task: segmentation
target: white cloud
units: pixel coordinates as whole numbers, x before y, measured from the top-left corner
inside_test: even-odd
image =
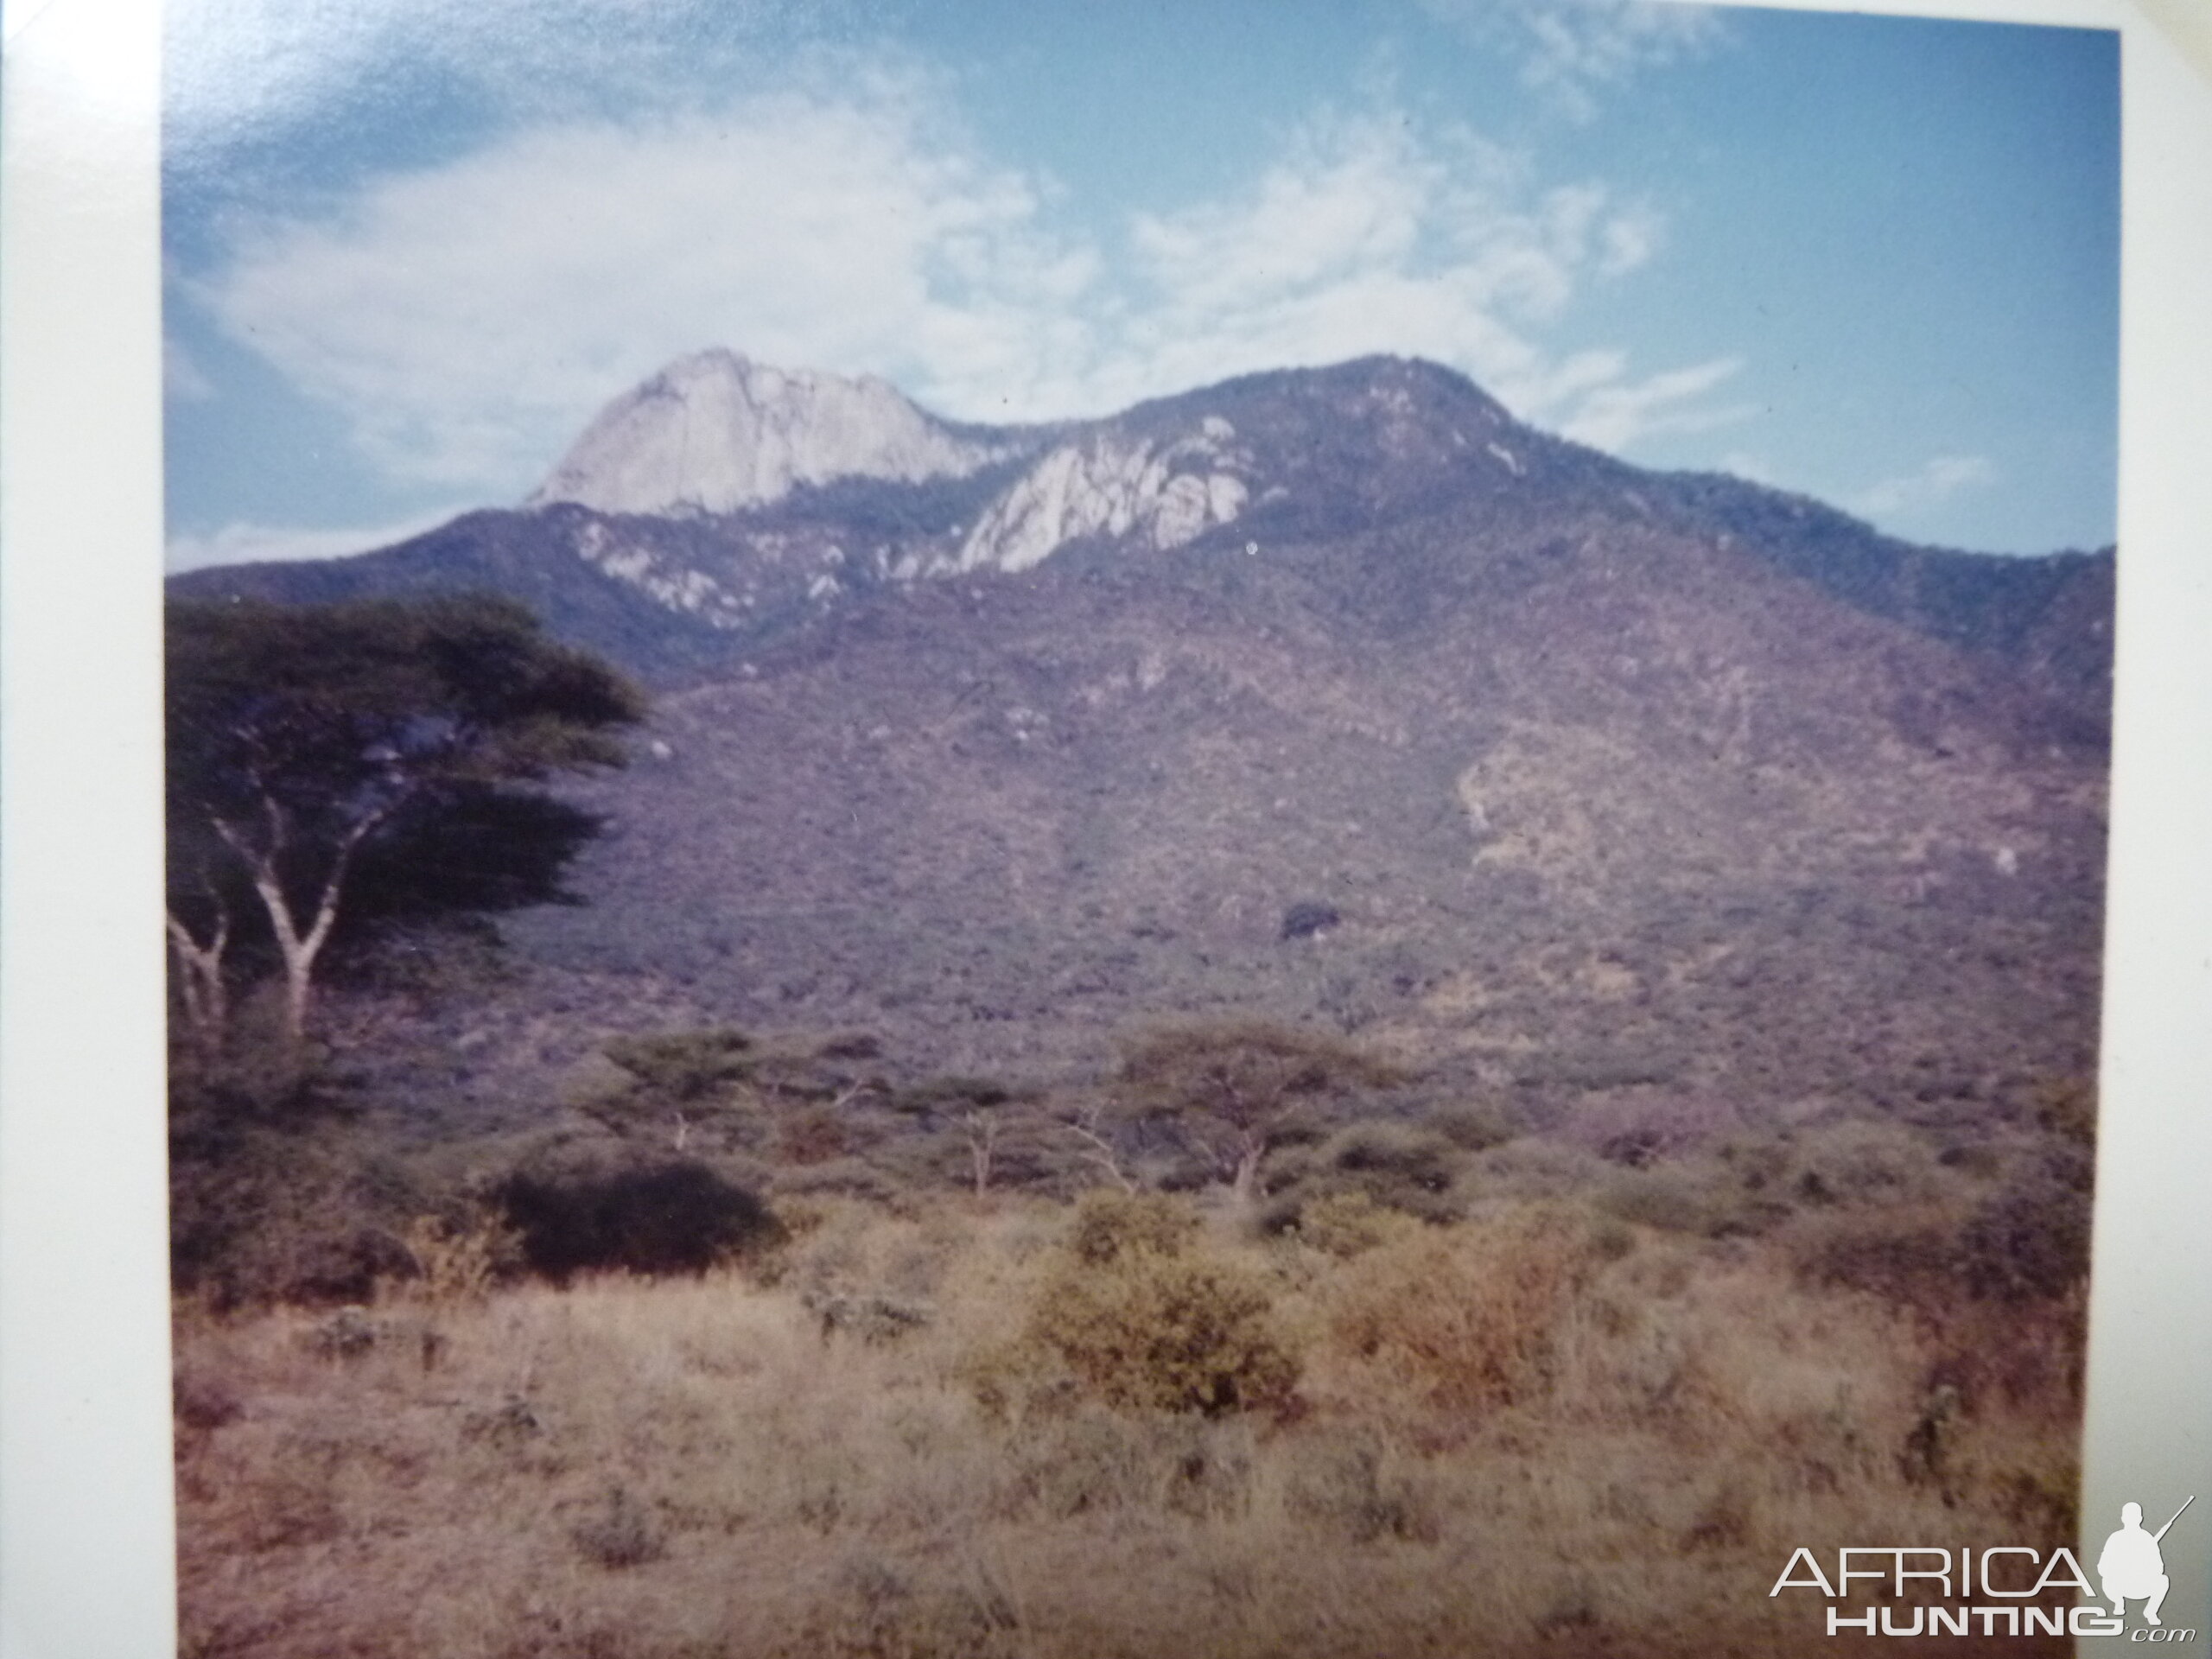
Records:
[[[205,401],[216,396],[216,386],[182,344],[172,336],[163,340],[163,388],[165,398],[179,401]]]
[[[1051,356],[1045,325],[1087,282],[1085,256],[1039,239],[1033,187],[926,130],[930,111],[906,89],[887,85],[868,99],[833,104],[796,94],[753,99],[717,118],[694,117],[645,130],[599,123],[531,131],[448,167],[380,181],[334,219],[269,226],[240,244],[231,263],[193,287],[233,339],[263,354],[302,388],[349,413],[365,454],[396,477],[518,489],[600,401],[681,353],[725,341],[772,362],[882,372],[922,392],[947,389],[940,362],[993,377]]]
[[[1136,220],[1132,237],[1140,296],[1122,359],[1156,392],[1257,368],[1333,361],[1375,351],[1426,356],[1465,370],[1520,415],[1618,448],[1661,424],[1689,420],[1688,403],[1721,376],[1705,368],[1643,383],[1629,382],[1624,353],[1586,350],[1560,359],[1539,338],[1590,282],[1623,276],[1654,253],[1664,229],[1656,210],[1592,181],[1541,188],[1523,162],[1463,129],[1423,130],[1388,109],[1363,117],[1318,120],[1299,135],[1287,156],[1240,196]]]
[[[1602,92],[1624,85],[1639,74],[1709,49],[1725,36],[1718,12],[1705,6],[1661,0],[1421,0],[1425,10],[1485,43],[1503,47],[1517,56],[1522,84],[1547,97],[1561,112],[1578,121],[1594,119]]]
[[[1911,473],[1883,480],[1847,499],[1847,505],[1869,517],[1879,518],[1918,512],[1942,505],[1961,492],[1984,487],[1997,480],[1997,468],[1987,458],[1978,455],[1941,455],[1933,458]]]
[[[225,261],[179,283],[236,340],[349,419],[362,454],[395,480],[510,499],[530,487],[597,406],[680,353],[721,343],[775,364],[883,375],[941,413],[985,421],[1096,414],[1240,372],[1388,352],[1427,356],[1467,372],[1522,416],[1608,448],[1731,416],[1700,402],[1735,366],[1726,359],[1637,378],[1618,349],[1558,350],[1547,342],[1586,287],[1621,278],[1656,255],[1665,229],[1656,209],[1596,181],[1541,182],[1528,163],[1462,129],[1417,124],[1389,107],[1309,121],[1262,175],[1224,199],[1083,226],[1051,183],[982,154],[928,79],[879,69],[835,93],[783,91],[643,126],[596,119],[528,129],[450,164],[376,181],[337,208],[238,232]]]
[[[457,506],[428,515],[416,515],[394,524],[369,528],[308,529],[236,522],[207,534],[181,534],[169,538],[165,555],[165,569],[173,574],[207,566],[279,561],[333,558],[385,547],[422,533],[451,519],[467,508]]]
[[[1619,450],[1643,437],[1661,432],[1707,430],[1746,417],[1751,410],[1745,405],[1716,407],[1699,401],[1708,392],[1737,373],[1742,366],[1738,359],[1726,358],[1632,381],[1617,380],[1591,389],[1560,427],[1564,435],[1600,448]]]

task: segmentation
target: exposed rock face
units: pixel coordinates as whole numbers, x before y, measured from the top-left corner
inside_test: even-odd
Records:
[[[1088,536],[1128,537],[1134,531],[1154,549],[1166,550],[1186,543],[1208,530],[1235,520],[1253,493],[1248,481],[1253,460],[1236,447],[1234,426],[1219,416],[1208,416],[1188,435],[1162,443],[1136,438],[1109,427],[1052,450],[988,509],[971,531],[953,566],[961,572],[989,568],[1014,573],[1032,568],[1071,541]]]
[[[594,419],[526,505],[569,502],[613,514],[729,513],[779,499],[797,486],[855,477],[913,482],[938,476],[960,476],[1011,452],[1008,445],[964,437],[928,415],[882,380],[772,368],[719,347],[683,358],[610,404]]]

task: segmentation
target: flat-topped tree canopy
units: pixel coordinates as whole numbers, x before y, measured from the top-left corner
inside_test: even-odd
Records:
[[[461,596],[304,607],[235,601],[172,603],[166,635],[169,927],[188,1027],[210,1047],[221,1042],[233,925],[257,908],[284,968],[287,1035],[302,1035],[315,963],[342,913],[363,887],[386,915],[499,908],[557,895],[559,870],[596,826],[591,817],[526,788],[557,772],[622,765],[619,730],[643,718],[644,697],[620,672],[588,653],[547,639],[529,611],[502,598]]]

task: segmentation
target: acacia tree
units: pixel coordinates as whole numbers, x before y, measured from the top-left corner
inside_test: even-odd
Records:
[[[622,764],[617,730],[643,717],[643,695],[604,662],[545,639],[530,613],[505,601],[475,597],[303,607],[221,601],[173,603],[166,622],[169,935],[182,1011],[195,1039],[210,1050],[220,1043],[229,1006],[227,957],[249,911],[264,922],[283,977],[283,1031],[294,1042],[303,1035],[317,964],[340,922],[364,848],[410,836],[434,842],[460,823],[531,804],[526,787],[560,772]],[[467,905],[467,897],[446,891],[443,903]]]
[[[1126,1049],[1121,1076],[1140,1115],[1175,1122],[1210,1154],[1228,1177],[1238,1201],[1248,1205],[1255,1198],[1261,1160],[1287,1131],[1301,1103],[1358,1088],[1386,1088],[1406,1080],[1396,1069],[1339,1040],[1262,1021],[1229,1021],[1167,1029],[1142,1037]]]

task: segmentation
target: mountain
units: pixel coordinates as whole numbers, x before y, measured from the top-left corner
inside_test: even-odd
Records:
[[[728,513],[779,500],[797,486],[850,477],[909,482],[964,475],[1023,448],[1019,435],[972,434],[931,416],[880,379],[779,370],[716,348],[681,359],[607,406],[594,419],[526,505],[575,504],[610,514]]]
[[[1138,406],[1110,419],[1044,428],[960,427],[930,416],[882,382],[768,369],[719,350],[685,358],[607,406],[521,510],[477,512],[391,549],[347,560],[214,568],[173,579],[173,593],[315,601],[373,593],[480,588],[515,594],[564,631],[659,683],[736,664],[763,644],[807,626],[855,594],[931,578],[1027,570],[1071,549],[1109,547],[1135,556],[1210,542],[1279,547],[1477,510],[1486,537],[1529,534],[1538,521],[1622,520],[1740,548],[1861,609],[2037,671],[2059,700],[2077,699],[2089,728],[2102,724],[2109,696],[2110,552],[2017,559],[1906,544],[1819,502],[1720,475],[1649,473],[1519,423],[1463,377],[1423,362],[1371,358],[1323,370],[1265,372]]]
[[[1605,1103],[1703,1101],[1783,1117],[1872,1109],[1956,1122],[2024,1110],[2035,1086],[2094,1069],[2110,672],[2111,553],[2012,560],[1910,546],[1821,504],[1727,478],[1648,473],[1525,426],[1459,375],[1399,359],[1255,375],[1055,429],[952,428],[877,386],[775,372],[710,354],[610,408],[528,508],[476,513],[399,546],[342,562],[192,572],[172,592],[301,601],[477,586],[512,594],[661,688],[651,743],[632,770],[575,791],[611,827],[576,872],[582,904],[503,921],[520,969],[500,1016],[455,1010],[423,1039],[439,1089],[536,1101],[609,1029],[721,1020],[758,1027],[868,1028],[918,1065],[1055,1077],[1098,1076],[1121,1033],[1159,1018],[1254,1013],[1354,1031],[1456,1090],[1550,1122]],[[722,409],[730,454],[700,456],[677,409]],[[618,486],[646,512],[555,497]]]

